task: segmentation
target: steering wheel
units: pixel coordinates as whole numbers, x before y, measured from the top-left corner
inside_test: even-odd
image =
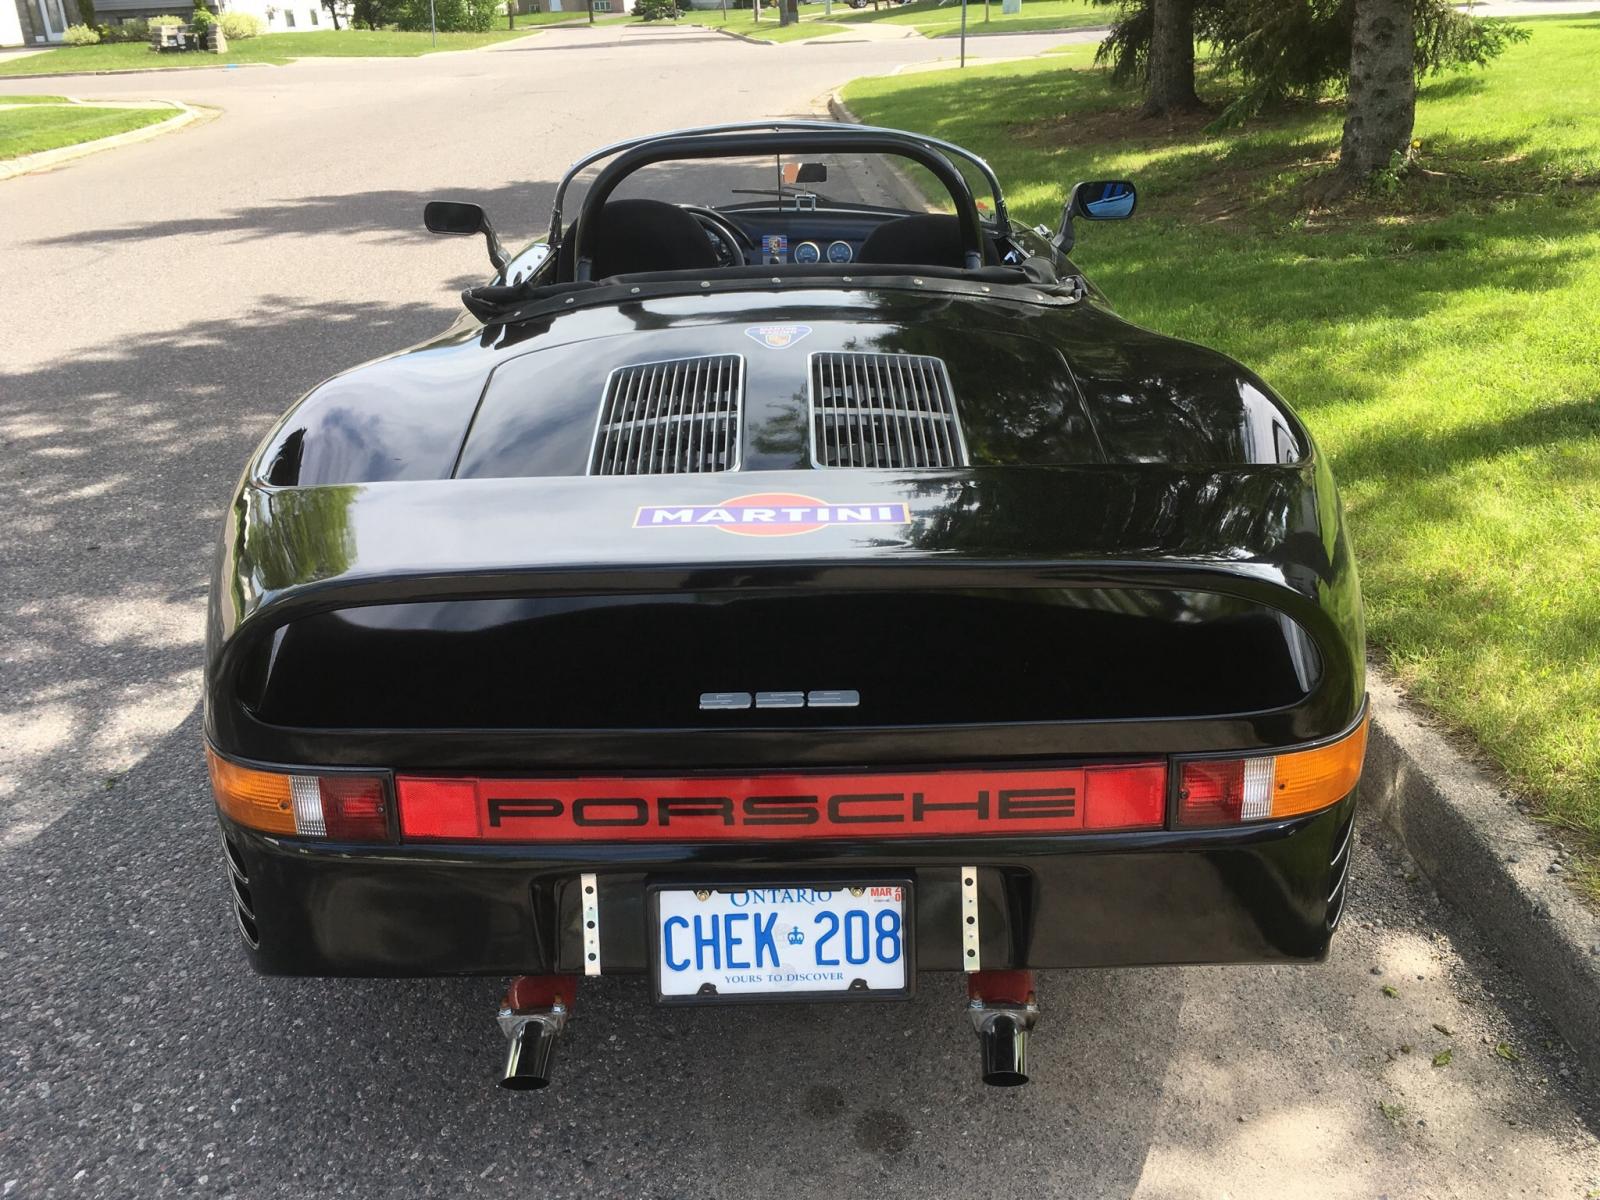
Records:
[[[716,248],[720,266],[745,266],[750,262],[750,255],[756,250],[753,241],[736,226],[714,210],[705,207],[684,205],[683,209],[691,214],[707,231]]]

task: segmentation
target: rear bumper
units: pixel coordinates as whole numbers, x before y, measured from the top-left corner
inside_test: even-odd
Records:
[[[235,904],[241,906],[248,951],[256,969],[267,974],[337,976],[511,975],[580,972],[583,966],[577,877],[594,872],[599,881],[601,958],[607,975],[649,973],[646,889],[652,882],[823,882],[837,878],[911,878],[915,905],[915,960],[921,970],[961,969],[961,867],[978,867],[982,967],[992,969],[1321,960],[1344,903],[1354,796],[1313,816],[1240,829],[1055,837],[753,844],[372,847],[330,845],[264,835],[223,820]]]

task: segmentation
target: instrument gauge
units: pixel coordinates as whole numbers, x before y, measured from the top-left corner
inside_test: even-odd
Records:
[[[848,242],[841,240],[835,240],[829,244],[826,251],[828,262],[836,264],[848,264],[853,260],[854,254],[852,247]]]
[[[803,241],[794,247],[792,253],[794,262],[802,264],[811,264],[819,262],[821,257],[821,250],[815,242]]]

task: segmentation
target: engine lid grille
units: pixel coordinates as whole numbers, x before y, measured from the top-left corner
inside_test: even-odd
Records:
[[[639,475],[720,472],[737,468],[744,385],[744,358],[737,354],[660,361],[617,368],[608,375],[589,460],[589,475]]]
[[[810,411],[813,465],[830,468],[862,468],[951,467],[968,465],[967,452],[946,367],[940,358],[896,353],[820,352],[812,355],[810,377]]]

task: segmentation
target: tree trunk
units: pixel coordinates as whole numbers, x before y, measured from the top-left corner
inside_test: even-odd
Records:
[[[1338,171],[1348,185],[1364,182],[1375,172],[1389,167],[1396,153],[1408,158],[1415,114],[1414,42],[1415,34],[1412,0],[1356,0],[1352,45],[1350,82]]]
[[[1146,97],[1140,115],[1150,117],[1195,110],[1201,107],[1195,86],[1194,23],[1193,0],[1152,0],[1152,32],[1149,55]]]

